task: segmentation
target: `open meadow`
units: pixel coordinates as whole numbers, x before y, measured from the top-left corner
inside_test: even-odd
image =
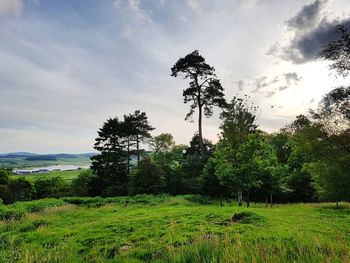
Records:
[[[148,195],[140,195],[132,197],[104,198],[79,198],[45,199],[28,202],[21,202],[6,206],[0,205],[0,262],[350,262],[350,205],[343,202],[337,210],[333,203],[278,205],[271,208],[261,204],[252,204],[251,208],[239,207],[234,202],[227,202],[221,207],[218,201],[198,196],[189,195],[172,197],[165,195],[156,196]]]
[[[77,178],[80,173],[87,169],[77,169],[77,170],[57,171],[51,171],[47,173],[37,173],[26,175],[11,175],[11,178],[24,178],[31,182],[34,182],[39,179],[46,179],[55,177],[59,177],[63,179],[65,182],[70,183],[76,178]]]

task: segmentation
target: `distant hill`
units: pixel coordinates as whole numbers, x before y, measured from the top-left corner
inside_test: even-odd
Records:
[[[11,152],[9,153],[0,153],[0,157],[5,157],[9,158],[14,157],[24,157],[33,156],[37,156],[40,154],[28,152]]]
[[[96,153],[90,153],[70,154],[66,153],[48,154],[41,154],[26,152],[12,152],[8,153],[4,153],[0,154],[0,167],[4,167],[12,169],[26,168],[37,167],[43,167],[53,165],[70,165],[89,166],[91,163],[90,157],[96,155]]]
[[[38,155],[36,156],[29,156],[24,159],[27,161],[57,161],[57,158],[53,155]]]
[[[89,158],[97,154],[93,153],[89,153],[73,154],[62,153],[54,154],[40,154],[28,152],[11,152],[9,153],[0,153],[0,158],[15,158],[22,157],[27,159],[28,160],[53,160],[59,158],[65,158],[69,159],[70,158],[87,157]]]

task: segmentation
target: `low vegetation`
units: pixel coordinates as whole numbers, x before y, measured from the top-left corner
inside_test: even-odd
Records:
[[[280,205],[267,209],[264,204],[252,204],[251,208],[238,207],[233,202],[226,202],[221,207],[218,200],[196,196],[139,195],[133,197],[97,198],[83,198],[45,199],[38,201],[22,202],[7,206],[0,206],[1,215],[4,210],[21,211],[20,215],[3,218],[0,224],[0,262],[152,262],[350,262],[350,240],[349,236],[350,214],[350,205],[345,203],[337,210],[334,204],[308,204]]]

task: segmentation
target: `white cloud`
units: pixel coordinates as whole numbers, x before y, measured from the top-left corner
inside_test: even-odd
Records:
[[[120,11],[124,13],[124,15],[134,22],[135,24],[140,25],[148,24],[152,22],[152,20],[150,14],[145,10],[141,8],[141,4],[139,0],[115,0],[114,4]]]
[[[153,22],[150,13],[146,10],[142,8],[139,0],[114,0],[114,4],[124,21],[124,28],[121,34],[125,39],[132,39],[137,32],[144,29],[149,27]]]
[[[185,0],[187,5],[194,10],[198,10],[201,7],[203,0]]]

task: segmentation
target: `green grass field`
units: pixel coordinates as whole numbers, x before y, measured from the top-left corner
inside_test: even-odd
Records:
[[[36,174],[24,175],[14,175],[11,177],[16,178],[23,177],[27,179],[28,181],[33,182],[38,179],[50,178],[55,177],[60,177],[65,181],[70,184],[72,180],[78,177],[78,176],[81,172],[85,170],[86,169],[79,169],[81,170],[63,171],[52,171],[48,173],[40,174],[41,173]]]
[[[261,204],[257,204],[250,208],[238,207],[233,203],[226,203],[221,208],[217,202],[194,196],[137,196],[116,198],[68,198],[59,200],[51,199],[19,203],[8,206],[0,205],[0,219],[3,214],[3,219],[0,223],[0,262],[350,262],[350,204],[342,204],[341,209],[335,209],[335,204],[315,204],[279,205],[272,208],[266,208]],[[22,211],[20,215],[13,215],[14,211]]]

